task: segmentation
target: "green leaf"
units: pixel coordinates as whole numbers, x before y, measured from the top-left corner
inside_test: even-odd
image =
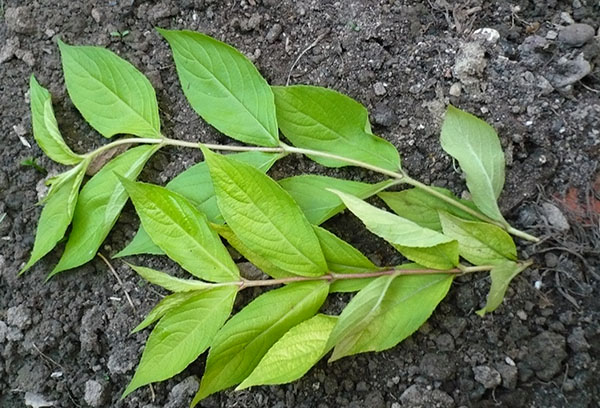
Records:
[[[318,175],[299,175],[277,181],[287,191],[301,208],[310,223],[318,225],[343,210],[344,206],[340,198],[326,189],[331,188],[365,199],[395,183],[393,180],[384,181],[376,184],[370,184],[347,180]]]
[[[116,174],[121,175],[129,180],[135,180],[148,160],[161,146],[155,145],[143,145],[131,149],[112,160],[106,165],[84,185],[78,199],[73,218],[73,226],[63,254],[59,262],[53,270],[51,276],[62,271],[77,267],[93,259],[104,240],[116,222],[128,198],[127,194]]]
[[[216,202],[216,197],[206,162],[201,162],[184,171],[167,183],[166,188],[180,194],[186,198],[199,210],[206,215],[209,221],[213,223],[225,223]],[[160,255],[165,253],[159,247],[155,245],[141,226],[138,232],[130,244],[113,257],[119,257],[140,254],[151,254]],[[261,152],[252,151],[233,154],[227,156],[233,159],[251,165],[261,171],[266,173],[281,155]]]
[[[357,274],[371,272],[380,269],[359,251],[348,243],[325,229],[314,225],[313,227],[318,238],[326,260],[329,270],[334,273],[345,274]],[[330,287],[330,292],[352,292],[360,290],[370,282],[374,278],[365,278],[361,279],[354,279],[338,280],[333,282]]]
[[[210,281],[219,282],[239,281],[239,271],[216,233],[209,227],[205,216],[196,209],[183,197],[162,187],[144,183],[137,183],[121,178],[120,179],[132,200],[144,228],[154,242],[172,259],[196,277]]]
[[[294,276],[294,274],[284,270],[273,264],[270,259],[264,257],[254,252],[247,247],[243,243],[234,233],[229,226],[220,224],[211,224],[211,228],[215,230],[221,237],[225,238],[231,247],[232,247],[254,265],[268,275],[274,278],[280,278]]]
[[[397,192],[381,192],[378,195],[395,213],[402,217],[410,220],[425,228],[441,232],[442,228],[439,218],[438,211],[445,211],[458,217],[469,220],[476,220],[473,216],[426,192],[417,188],[413,188]],[[476,206],[472,202],[455,197],[450,190],[437,187],[431,187],[435,190],[476,210]]]
[[[142,137],[161,138],[157,101],[154,90],[147,78],[132,65],[107,49],[90,46],[70,46],[59,40],[59,45],[67,90],[74,104],[88,123],[105,137],[109,138],[116,134],[132,134]]]
[[[168,311],[153,330],[146,344],[140,363],[132,380],[122,395],[124,397],[139,387],[150,383],[167,379],[182,371],[212,344],[213,339],[231,312],[237,290],[236,286],[225,286],[198,293],[183,303]]]
[[[273,92],[265,80],[250,61],[236,49],[211,37],[195,32],[158,29],[159,33],[167,40],[172,49],[175,63],[183,91],[191,106],[203,119],[223,133],[245,143],[267,146],[279,146],[278,133]]]
[[[118,258],[122,257],[143,254],[160,255],[165,255],[164,251],[153,242],[144,229],[141,224],[136,234],[128,245],[112,257],[114,258]]]
[[[173,292],[182,292],[206,290],[214,286],[209,283],[193,279],[185,279],[173,277],[163,272],[155,270],[150,268],[128,264],[133,270],[146,280],[154,284]]]
[[[352,212],[364,223],[368,230],[389,242],[401,253],[407,258],[424,266],[436,269],[449,269],[458,265],[458,242],[435,231],[425,228],[409,220],[377,208],[353,196],[337,191],[331,190],[340,197],[348,208]]]
[[[487,313],[494,311],[502,302],[507,289],[511,281],[520,273],[531,264],[520,264],[509,261],[495,265],[490,272],[491,282],[491,286],[487,298],[486,306],[476,312],[478,315],[483,316]]]
[[[29,260],[19,273],[23,273],[54,248],[58,241],[62,239],[66,230],[71,222],[77,200],[79,189],[90,159],[86,159],[68,171],[56,177],[51,180],[52,184],[45,200],[45,204],[39,219],[34,245],[31,255]]]
[[[459,244],[459,251],[460,255],[474,265],[486,265],[503,263],[507,260],[516,260],[517,256],[516,247],[513,240],[509,234],[499,227],[491,224],[477,221],[467,221],[441,211],[439,215],[443,229],[445,235],[457,240]]]
[[[328,293],[328,284],[324,282],[300,282],[270,291],[258,297],[230,319],[217,334],[214,340],[207,359],[205,372],[198,392],[192,402],[192,406],[196,405],[199,401],[211,394],[237,384],[246,378],[254,369],[273,344],[291,328],[314,315],[323,303]]]
[[[317,238],[309,222],[291,196],[269,177],[253,167],[203,149],[206,161],[209,167],[220,210],[227,223],[243,244],[253,252],[267,259],[277,267],[297,275],[306,276],[317,276],[327,273],[327,266]]]
[[[359,103],[347,96],[327,88],[302,85],[273,87],[279,126],[285,136],[296,147],[316,150],[360,161],[392,171],[398,171],[400,167],[400,159],[397,151],[393,145],[371,133],[367,110]],[[347,162],[323,157],[309,156],[316,162],[329,167],[337,167],[348,166]]]
[[[318,314],[313,317],[293,327],[278,340],[268,351],[254,370],[235,390],[239,390],[257,385],[283,384],[294,381],[300,378],[329,351],[326,347],[329,336],[337,321],[337,317],[322,314]]]
[[[185,197],[198,209],[205,214],[210,222],[217,223],[225,223],[217,204],[215,192],[208,167],[206,162],[200,162],[178,175],[166,185],[167,189],[178,193]],[[255,168],[265,174],[282,155],[252,151],[227,155],[228,158],[247,164]]]
[[[61,135],[57,124],[52,106],[51,97],[49,92],[39,84],[33,74],[30,76],[30,99],[32,118],[33,134],[36,141],[39,146],[49,158],[59,163],[67,165],[77,164],[83,160],[83,156],[74,153],[66,144]]]
[[[427,275],[383,276],[376,279],[358,293],[349,303],[339,317],[338,321],[331,334],[328,343],[328,347],[335,345],[330,361],[334,361],[345,356],[370,351],[380,351],[393,347],[417,330],[430,316],[438,304],[446,295],[453,279],[452,275]]]
[[[190,299],[197,296],[198,292],[189,291],[187,292],[177,292],[164,297],[149,313],[141,323],[133,329],[131,333],[135,333],[149,326],[162,317],[169,311],[186,302]]]
[[[470,114],[460,110],[450,105],[446,113],[441,132],[441,143],[444,150],[458,161],[465,175],[467,185],[472,197],[473,201],[484,214],[493,219],[504,223],[506,222],[501,214],[496,201],[502,190],[505,181],[504,170],[505,163],[504,156],[498,137],[494,129],[484,121]]]

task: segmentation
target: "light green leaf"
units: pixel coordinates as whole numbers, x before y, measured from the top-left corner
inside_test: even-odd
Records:
[[[52,106],[51,97],[49,92],[39,84],[33,74],[30,76],[30,101],[32,117],[33,134],[36,141],[39,146],[49,158],[61,164],[70,165],[76,164],[82,161],[83,157],[75,153],[68,147],[60,134]]]
[[[266,259],[279,268],[297,275],[306,276],[317,276],[327,273],[327,266],[317,238],[309,222],[291,196],[269,177],[253,167],[203,149],[206,161],[209,167],[220,210],[227,223],[240,240],[248,249]]]
[[[384,239],[390,243],[407,258],[424,266],[436,269],[448,269],[458,265],[458,242],[430,229],[424,228],[409,220],[377,208],[351,195],[337,191],[331,190],[340,197],[348,208],[352,212],[364,223],[368,230]]]
[[[184,171],[167,183],[166,188],[180,194],[186,198],[199,210],[206,215],[209,221],[215,223],[225,223],[216,202],[216,198],[208,169],[205,162],[201,162]],[[165,253],[159,247],[155,245],[141,226],[139,230],[130,244],[113,257],[120,257],[139,254],[151,254],[160,255]],[[265,174],[282,155],[278,154],[251,151],[233,154],[229,155],[228,157],[253,166]]]
[[[207,359],[205,372],[198,392],[192,402],[192,407],[209,395],[239,383],[249,375],[274,343],[291,328],[314,315],[323,303],[328,293],[328,284],[324,282],[300,282],[270,291],[258,297],[230,319],[217,334],[214,340]]]
[[[473,201],[484,214],[493,219],[504,223],[506,222],[501,214],[496,201],[502,190],[505,181],[504,170],[505,163],[504,156],[498,137],[494,129],[484,121],[470,114],[460,110],[450,105],[446,113],[441,132],[441,143],[444,150],[458,161],[465,175],[468,188],[471,194]]]
[[[440,211],[439,215],[443,229],[445,235],[457,240],[459,244],[459,252],[461,256],[470,262],[475,265],[486,265],[503,263],[507,260],[516,260],[517,256],[516,247],[512,238],[507,232],[497,226],[487,223],[476,221],[467,221],[444,212]]]
[[[157,101],[154,90],[147,78],[131,64],[107,49],[90,46],[70,46],[59,40],[59,45],[67,90],[74,104],[88,123],[105,137],[109,138],[116,134],[131,134],[143,137],[161,138]]]
[[[296,147],[316,150],[360,161],[392,171],[398,171],[400,167],[399,154],[393,145],[383,139],[372,134],[369,123],[367,110],[359,103],[347,96],[327,88],[301,85],[283,87],[279,86],[273,87],[279,126],[286,138]],[[348,166],[347,162],[323,157],[309,156],[315,161],[325,166],[332,167]]]
[[[217,223],[225,223],[217,204],[215,192],[208,167],[206,162],[200,162],[178,175],[166,185],[167,189],[178,193],[185,197],[198,209],[205,214],[210,222]],[[247,164],[255,168],[265,174],[281,156],[280,154],[267,153],[254,151],[252,152],[245,152],[227,155],[228,158]]]
[[[329,351],[326,347],[329,336],[337,321],[337,317],[322,314],[318,314],[313,317],[293,327],[278,340],[268,351],[254,370],[235,390],[239,390],[258,385],[282,384],[294,381],[301,377]]]
[[[131,149],[116,157],[107,164],[86,183],[82,189],[78,199],[73,218],[73,226],[63,254],[59,262],[51,273],[51,276],[62,271],[77,267],[93,259],[104,240],[116,222],[120,213],[126,202],[128,197],[123,185],[119,181],[117,174],[121,175],[129,180],[135,180],[148,160],[161,146],[155,145],[143,145]]]
[[[395,213],[402,217],[410,220],[425,228],[441,232],[442,228],[439,218],[438,211],[444,211],[464,219],[471,220],[476,220],[473,216],[426,192],[417,188],[413,188],[397,192],[381,192],[378,195]],[[435,190],[476,210],[476,206],[470,201],[460,199],[454,196],[450,190],[437,187],[431,187]]]
[[[63,238],[66,230],[71,222],[77,200],[79,189],[90,159],[86,159],[68,171],[52,179],[52,185],[45,200],[45,204],[39,219],[34,245],[31,255],[29,260],[19,273],[23,273],[54,248],[58,241]]]
[[[122,257],[143,254],[160,255],[165,255],[164,251],[153,242],[144,229],[141,224],[136,234],[128,245],[112,257],[114,258],[118,258]]]
[[[145,267],[128,264],[130,267],[142,277],[149,282],[162,287],[173,292],[181,292],[206,290],[214,286],[209,283],[193,279],[187,279],[177,278],[160,271]]]
[[[299,175],[277,181],[287,191],[301,208],[310,223],[318,225],[343,210],[344,206],[340,198],[326,189],[331,188],[365,199],[395,183],[393,180],[384,181],[376,184],[370,184],[347,180],[318,175]]]
[[[487,313],[494,311],[502,302],[507,289],[511,281],[520,273],[530,265],[529,263],[521,264],[509,261],[495,265],[490,272],[491,282],[491,286],[487,298],[486,306],[476,312],[478,315],[483,316]]]
[[[212,344],[213,339],[231,312],[237,290],[236,286],[225,286],[198,293],[183,303],[169,310],[153,330],[146,344],[140,363],[132,380],[122,395],[124,397],[139,387],[150,383],[167,379],[182,371]]]
[[[378,268],[356,249],[349,244],[323,228],[316,226],[312,226],[315,232],[321,246],[329,271],[336,273],[362,273],[377,270]],[[274,278],[280,278],[292,276],[294,275],[272,264],[270,260],[262,257],[251,251],[245,246],[227,225],[212,224],[211,227],[227,240],[230,245],[250,262],[256,266],[265,273]],[[370,278],[338,281],[334,282],[331,287],[332,292],[338,292],[357,291],[372,279]]]
[[[242,241],[236,236],[228,225],[216,224],[211,224],[211,228],[217,232],[221,237],[225,238],[231,247],[233,248],[264,273],[274,278],[280,278],[294,276],[294,274],[284,270],[273,264],[270,259],[264,257],[254,252],[244,245]]]
[[[162,317],[170,310],[186,302],[190,299],[197,296],[198,292],[190,291],[188,292],[177,292],[164,297],[149,313],[141,323],[133,329],[131,333],[135,333],[149,326]]]
[[[274,100],[273,94],[268,84],[249,60],[233,47],[203,34],[195,32],[158,29],[159,33],[168,41],[172,49],[175,63],[183,91],[193,109],[205,120],[224,134],[246,143],[267,146],[277,146],[279,142]]]
[[[383,276],[376,279],[358,293],[345,308],[331,334],[328,343],[328,347],[335,345],[330,361],[334,361],[345,356],[370,351],[380,351],[393,347],[416,331],[430,316],[438,304],[446,295],[453,279],[452,275],[425,275]]]
[[[227,282],[239,280],[239,271],[216,233],[209,227],[205,216],[196,209],[183,197],[162,187],[144,183],[137,183],[121,178],[120,179],[132,200],[144,228],[154,242],[172,259],[193,275],[201,279],[217,282]]]
[[[357,274],[376,271],[380,269],[359,251],[348,243],[325,229],[314,225],[313,227],[318,238],[326,260],[329,270],[334,273],[345,274]],[[354,279],[338,280],[333,282],[330,287],[330,292],[352,292],[360,290],[370,282],[374,278],[365,278],[361,279]]]

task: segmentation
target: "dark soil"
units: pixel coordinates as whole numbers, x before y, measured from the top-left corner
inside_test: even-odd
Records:
[[[220,393],[201,403],[203,407],[537,407],[598,407],[600,399],[600,259],[600,174],[597,167],[600,150],[600,41],[570,27],[574,22],[589,24],[598,35],[600,7],[595,0],[434,1],[196,0],[29,1],[3,0],[0,21],[0,101],[1,107],[0,192],[0,258],[0,406],[109,407],[186,407],[198,385],[192,376],[202,374],[202,359],[173,379],[136,392],[124,400],[118,400],[138,361],[147,333],[128,334],[160,296],[119,261],[113,263],[136,307],[135,313],[124,298],[123,289],[100,259],[44,283],[45,276],[58,259],[58,249],[23,277],[16,276],[31,249],[40,208],[35,206],[45,176],[19,162],[31,156],[51,174],[64,169],[45,158],[33,141],[28,104],[28,78],[32,72],[52,93],[61,130],[74,150],[85,151],[104,142],[78,115],[64,89],[56,40],[58,36],[69,43],[102,45],[122,55],[147,75],[157,90],[165,135],[180,139],[228,142],[194,115],[180,90],[168,47],[152,27],[183,28],[201,31],[234,45],[252,59],[271,84],[285,84],[295,59],[302,56],[291,72],[290,82],[328,86],[356,98],[369,108],[375,131],[400,149],[406,170],[420,180],[464,192],[464,183],[438,144],[439,126],[445,106],[450,102],[483,118],[497,128],[507,155],[507,186],[500,200],[510,222],[544,238],[540,245],[520,243],[521,257],[532,257],[536,264],[514,281],[501,308],[482,319],[473,312],[483,305],[489,282],[483,275],[458,280],[429,322],[409,339],[389,351],[346,358],[329,365],[323,361],[296,384]],[[377,261],[388,262],[393,251],[364,231],[355,219],[345,214],[326,224]],[[140,178],[161,184],[199,159],[199,153],[169,148],[153,159]],[[127,243],[137,228],[137,218],[129,205],[101,251],[110,256]],[[303,172],[323,172],[322,168],[303,158],[291,157],[279,163],[271,174],[277,178]],[[376,180],[368,172],[348,169],[325,172],[361,180]],[[131,31],[122,39],[109,33]],[[333,307],[348,298],[332,298]],[[35,146],[26,148],[18,136]]]

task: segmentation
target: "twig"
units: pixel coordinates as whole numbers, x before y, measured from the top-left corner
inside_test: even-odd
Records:
[[[289,70],[286,82],[286,86],[289,85],[292,72],[296,65],[299,61],[306,53],[317,45],[329,32],[329,29],[321,34],[307,47],[300,53],[291,66]]]
[[[451,275],[462,275],[468,273],[472,273],[491,270],[494,266],[488,265],[474,266],[468,267],[460,266],[456,268],[444,270],[430,269],[388,269],[365,273],[343,274],[331,272],[327,274],[319,276],[296,276],[277,279],[255,280],[245,280],[233,282],[234,285],[239,285],[239,291],[250,287],[259,287],[293,283],[295,282],[316,281],[321,281],[334,282],[340,280],[372,278],[384,276],[426,275],[444,274]],[[230,283],[218,283],[213,286],[222,286],[232,284]]]
[[[592,92],[596,93],[600,93],[600,90],[595,89],[590,87],[586,85],[582,82],[580,82],[581,87],[582,86],[586,89]]]
[[[135,314],[137,314],[136,308],[135,307],[122,281],[114,268],[108,260],[107,258],[103,256],[99,251],[97,255],[103,260],[118,282],[122,289],[129,303]]]
[[[32,343],[32,347],[47,361],[55,365],[65,371],[65,369],[61,364],[57,362],[47,355],[40,350],[35,343]]]

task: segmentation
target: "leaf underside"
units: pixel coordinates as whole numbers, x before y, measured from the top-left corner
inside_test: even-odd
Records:
[[[332,190],[339,196],[348,208],[352,212],[364,223],[368,230],[386,240],[408,259],[430,268],[439,269],[449,269],[455,267],[458,263],[458,242],[435,231],[424,228],[409,220],[377,208],[351,195],[337,191]]]
[[[443,149],[458,161],[461,168],[465,174],[467,185],[471,194],[473,201],[484,214],[495,220],[506,223],[498,207],[497,200],[502,190],[504,183],[504,168],[505,164],[503,152],[496,132],[489,124],[474,116],[449,105],[441,130],[441,144]]]
[[[38,145],[48,157],[57,162],[62,164],[69,165],[76,164],[83,160],[83,157],[75,153],[68,147],[60,134],[52,106],[51,97],[49,92],[39,84],[33,74],[30,79],[30,99],[32,118],[33,135]]]

